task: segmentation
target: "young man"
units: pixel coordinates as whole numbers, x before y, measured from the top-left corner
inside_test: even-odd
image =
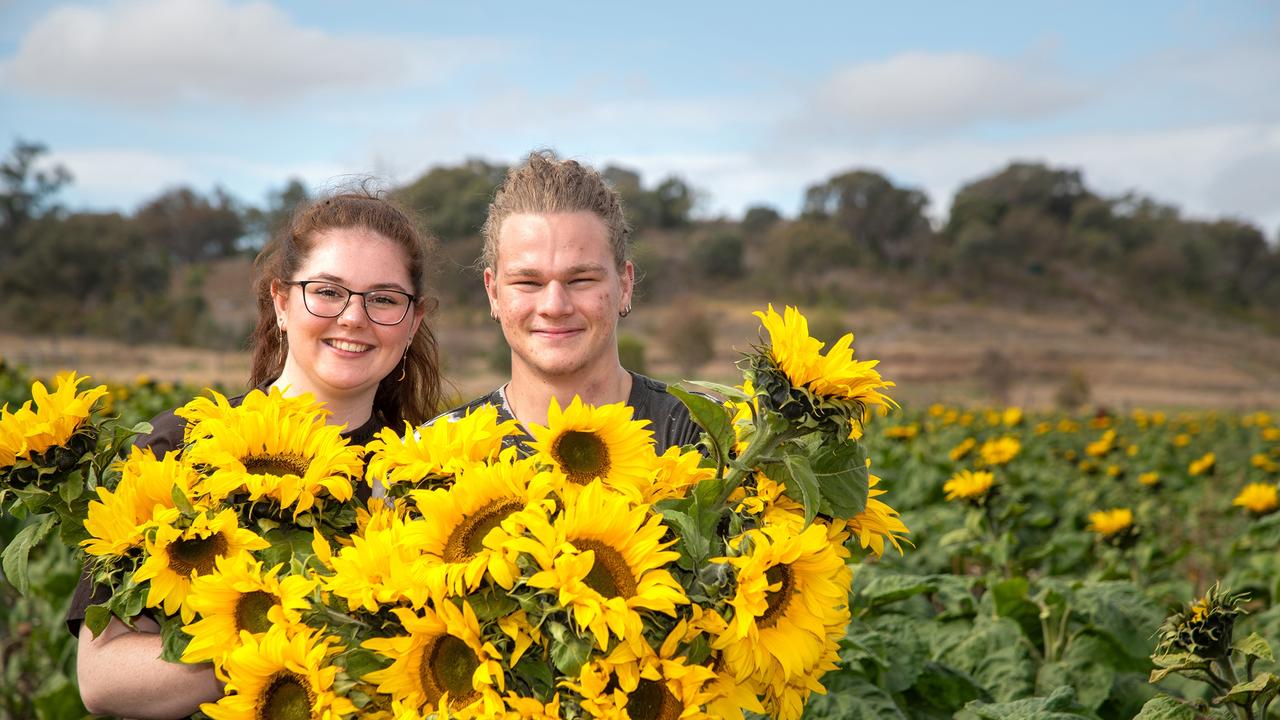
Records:
[[[457,418],[483,403],[498,407],[500,419],[516,418],[524,428],[531,424],[546,425],[551,398],[566,407],[576,395],[591,406],[625,402],[634,409],[634,419],[648,419],[658,451],[697,442],[700,432],[685,407],[662,383],[622,368],[617,347],[617,324],[630,313],[635,272],[628,256],[628,229],[618,194],[594,169],[544,153],[534,153],[521,165],[511,170],[490,204],[484,231],[484,280],[492,316],[500,322],[511,351],[511,379],[504,386],[444,415]],[[526,448],[527,435],[513,442]]]

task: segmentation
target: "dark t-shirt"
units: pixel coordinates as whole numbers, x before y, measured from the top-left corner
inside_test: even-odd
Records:
[[[631,372],[632,382],[630,393],[626,404],[633,408],[633,420],[649,420],[657,453],[663,453],[669,448],[696,444],[700,437],[701,430],[692,419],[686,406],[676,397],[668,392],[665,383]],[[505,385],[466,404],[442,414],[428,423],[434,423],[442,418],[459,419],[468,412],[488,404],[498,409],[498,422],[515,419],[505,398]],[[504,438],[504,446],[517,446],[525,455],[533,453],[528,443],[534,439],[521,424],[520,433]]]
[[[170,409],[151,419],[152,433],[135,438],[134,445],[139,448],[150,448],[158,458],[180,447],[183,441],[186,421]],[[106,586],[93,586],[87,564],[75,590],[66,618],[67,629],[74,635],[78,634],[89,606],[106,602],[110,597],[110,590]],[[341,435],[351,443],[362,445],[368,443],[386,424],[375,414],[366,423]],[[356,483],[355,496],[365,502],[370,499],[371,488],[365,483]],[[232,407],[239,406],[246,395],[238,395],[227,400]]]

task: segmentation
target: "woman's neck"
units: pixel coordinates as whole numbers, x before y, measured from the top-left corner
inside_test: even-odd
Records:
[[[348,430],[363,426],[372,416],[372,404],[375,391],[359,396],[337,396],[319,393],[299,382],[292,382],[283,375],[270,385],[278,389],[287,397],[294,397],[310,392],[329,412],[326,421],[328,425],[345,425]]]

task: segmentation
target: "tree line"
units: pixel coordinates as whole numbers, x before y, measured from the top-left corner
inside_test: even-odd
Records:
[[[1277,327],[1280,312],[1280,252],[1257,227],[1238,220],[1199,220],[1182,217],[1177,208],[1134,193],[1108,198],[1088,188],[1079,170],[1032,163],[1015,163],[962,186],[953,199],[945,224],[934,228],[926,213],[930,199],[920,190],[896,185],[877,170],[853,169],[807,187],[800,212],[791,219],[765,204],[751,207],[739,218],[696,218],[700,191],[674,175],[648,186],[634,170],[610,165],[603,174],[621,193],[633,228],[641,294],[659,300],[711,292],[790,302],[850,304],[871,276],[888,285],[944,291],[952,296],[1002,301],[1122,294],[1126,301],[1156,306],[1172,298]],[[59,203],[60,191],[74,180],[64,168],[41,163],[46,147],[18,140],[0,166],[0,327],[22,333],[105,336],[134,341],[239,348],[248,329],[215,317],[209,295],[232,290],[205,287],[210,266],[230,258],[250,257],[309,195],[301,181],[289,180],[260,207],[247,205],[219,188],[205,194],[185,185],[166,190],[131,213],[70,211]],[[484,306],[474,266],[487,204],[508,168],[474,158],[456,166],[435,167],[390,193],[423,220],[441,259],[434,285],[445,306]]]

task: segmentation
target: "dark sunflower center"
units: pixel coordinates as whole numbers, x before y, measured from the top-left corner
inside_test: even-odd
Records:
[[[443,560],[452,563],[466,561],[483,550],[483,541],[488,532],[497,526],[506,518],[523,507],[522,503],[513,498],[506,498],[480,509],[460,522],[450,535],[443,552]]]
[[[303,678],[292,672],[282,671],[274,676],[260,697],[256,710],[255,720],[310,720],[313,701],[311,688]]]
[[[216,558],[225,554],[228,549],[228,542],[222,533],[216,533],[208,537],[177,540],[169,546],[169,568],[180,576],[189,577],[195,571],[202,575],[207,575],[214,570]]]
[[[767,609],[757,622],[758,626],[763,628],[775,625],[780,617],[784,614],[794,592],[794,574],[788,565],[780,564],[770,567],[765,574],[769,585],[781,583],[780,589],[773,591],[767,591],[766,595]]]
[[[600,436],[592,432],[574,431],[570,430],[563,433],[556,439],[550,453],[571,481],[580,484],[586,484],[595,478],[605,476],[610,468],[610,459],[608,447]]]
[[[267,631],[272,623],[268,618],[268,611],[279,601],[275,596],[264,591],[253,591],[242,595],[236,605],[235,616],[237,630],[247,630],[252,633],[262,633]]]
[[[309,464],[302,458],[294,455],[280,454],[254,455],[244,459],[243,463],[247,472],[254,474],[267,474],[277,476],[283,476],[291,474],[301,476],[306,474]]]
[[[618,597],[629,598],[635,596],[637,589],[637,583],[624,557],[614,548],[598,540],[580,539],[572,542],[581,551],[594,551],[594,563],[583,582],[606,598]]]
[[[429,705],[437,704],[446,691],[451,699],[459,703],[468,703],[477,694],[472,687],[472,676],[481,663],[473,650],[461,639],[451,635],[443,635],[424,648],[420,672],[420,680]]]
[[[641,678],[636,688],[630,695],[626,707],[628,716],[636,720],[674,720],[679,717],[683,709],[682,705],[670,692],[662,682]]]

